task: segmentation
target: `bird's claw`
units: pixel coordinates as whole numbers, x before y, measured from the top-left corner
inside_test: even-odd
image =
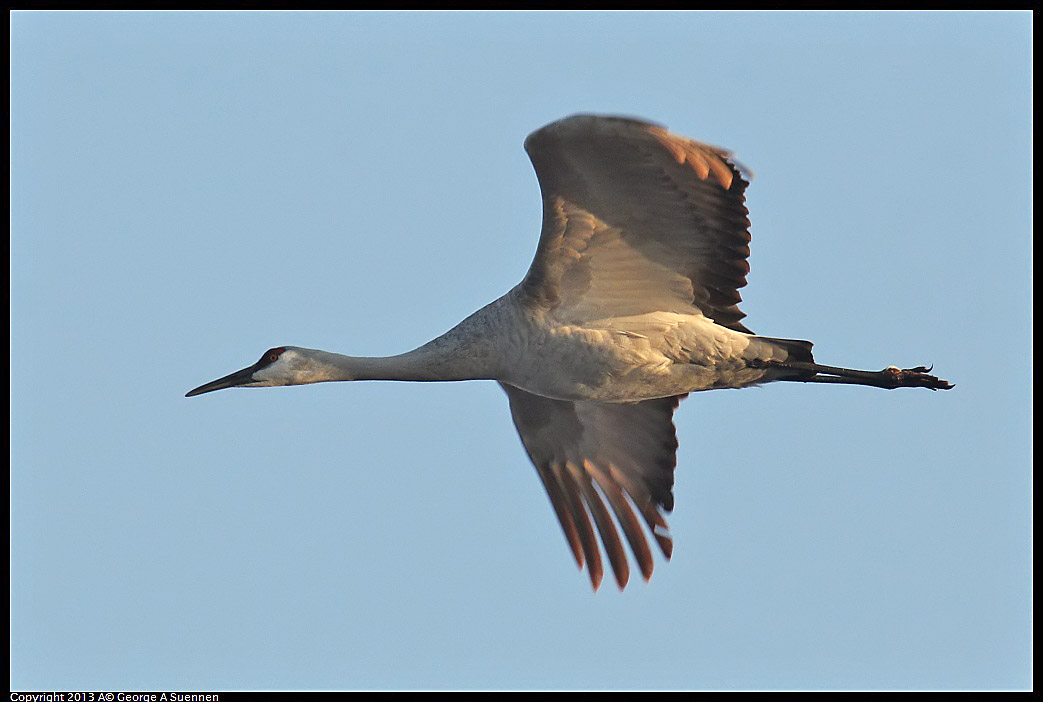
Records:
[[[900,369],[892,365],[881,372],[887,376],[894,387],[926,387],[932,390],[949,390],[955,385],[928,373],[933,369],[933,365],[929,367],[919,366],[908,369]]]

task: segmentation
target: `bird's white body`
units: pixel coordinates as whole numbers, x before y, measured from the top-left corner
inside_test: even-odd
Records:
[[[524,308],[514,290],[472,314],[451,330],[413,351],[390,357],[356,357],[290,346],[277,362],[257,373],[258,385],[295,385],[333,381],[368,380],[451,381],[482,379],[497,380],[540,396],[562,400],[620,403],[667,397],[711,389],[744,387],[773,379],[773,370],[750,367],[749,360],[786,360],[786,352],[756,336],[723,328],[702,316],[659,312],[586,324],[565,325]]]
[[[504,370],[502,381],[541,396],[565,400],[619,403],[674,396],[713,388],[742,387],[762,381],[767,371],[747,367],[748,356],[756,347],[766,359],[772,357],[770,346],[757,343],[751,335],[726,329],[699,315],[686,315],[670,312],[657,312],[584,324],[561,324],[540,316],[531,317],[511,332],[520,351],[517,364]]]
[[[384,358],[355,357],[297,347],[273,347],[254,365],[190,391],[190,396],[228,387],[256,387],[359,380],[449,381],[477,379],[497,380],[508,395],[513,421],[549,496],[578,564],[587,565],[595,589],[603,573],[595,527],[621,588],[628,582],[629,568],[616,525],[621,529],[645,578],[651,577],[653,560],[637,516],[641,517],[667,558],[673,548],[662,512],[671,510],[676,446],[672,412],[688,393],[718,388],[736,388],[778,380],[857,383],[889,388],[911,386],[945,389],[952,386],[918,369],[869,372],[815,365],[809,342],[756,336],[742,324],[738,290],[746,284],[749,235],[743,171],[724,150],[671,134],[655,124],[626,118],[577,115],[551,124],[531,134],[525,143],[541,185],[544,219],[538,249],[525,279],[503,296],[474,313],[446,333],[411,352]]]

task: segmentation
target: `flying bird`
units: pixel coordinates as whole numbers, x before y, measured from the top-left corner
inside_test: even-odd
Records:
[[[739,289],[746,285],[750,238],[745,195],[748,174],[725,150],[670,133],[656,123],[614,116],[576,115],[552,123],[530,134],[525,143],[543,194],[543,226],[534,260],[522,282],[442,335],[410,352],[388,357],[356,357],[292,346],[269,348],[255,364],[189,391],[187,397],[231,387],[261,387],[358,380],[449,381],[480,379],[497,381],[507,393],[512,419],[548,495],[577,564],[586,568],[595,591],[604,573],[598,534],[619,588],[625,588],[630,572],[624,538],[645,581],[653,573],[653,556],[642,524],[668,560],[673,546],[664,516],[675,506],[672,492],[677,443],[672,416],[680,401],[692,392],[722,388],[739,388],[777,381],[856,384],[882,388],[919,387],[936,390],[954,387],[922,367],[865,371],[816,364],[809,341],[758,336],[742,323]]]

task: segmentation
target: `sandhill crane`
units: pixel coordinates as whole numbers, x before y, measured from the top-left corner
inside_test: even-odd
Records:
[[[506,392],[515,426],[544,486],[579,568],[586,566],[595,591],[604,574],[595,527],[621,590],[629,580],[629,565],[610,508],[646,581],[653,572],[653,559],[638,514],[668,560],[673,546],[663,514],[672,510],[677,441],[672,416],[680,401],[692,392],[720,388],[738,388],[775,381],[858,384],[883,388],[922,387],[934,390],[954,387],[922,367],[866,371],[819,365],[813,359],[811,342],[758,336],[741,323],[739,288],[746,286],[750,236],[744,194],[748,182],[727,151],[669,133],[658,124],[627,118],[576,114],[533,132],[524,142],[541,186],[544,221],[534,261],[520,284],[439,337],[409,352],[389,357],[355,357],[291,346],[272,347],[254,365],[189,391],[189,397],[229,387],[263,387],[352,380],[450,381],[477,379],[496,380]]]

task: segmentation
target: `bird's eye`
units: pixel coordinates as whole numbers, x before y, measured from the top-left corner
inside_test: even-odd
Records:
[[[267,365],[268,364],[276,362],[281,356],[286,349],[283,347],[275,347],[277,348],[272,348],[265,352],[258,363]]]

